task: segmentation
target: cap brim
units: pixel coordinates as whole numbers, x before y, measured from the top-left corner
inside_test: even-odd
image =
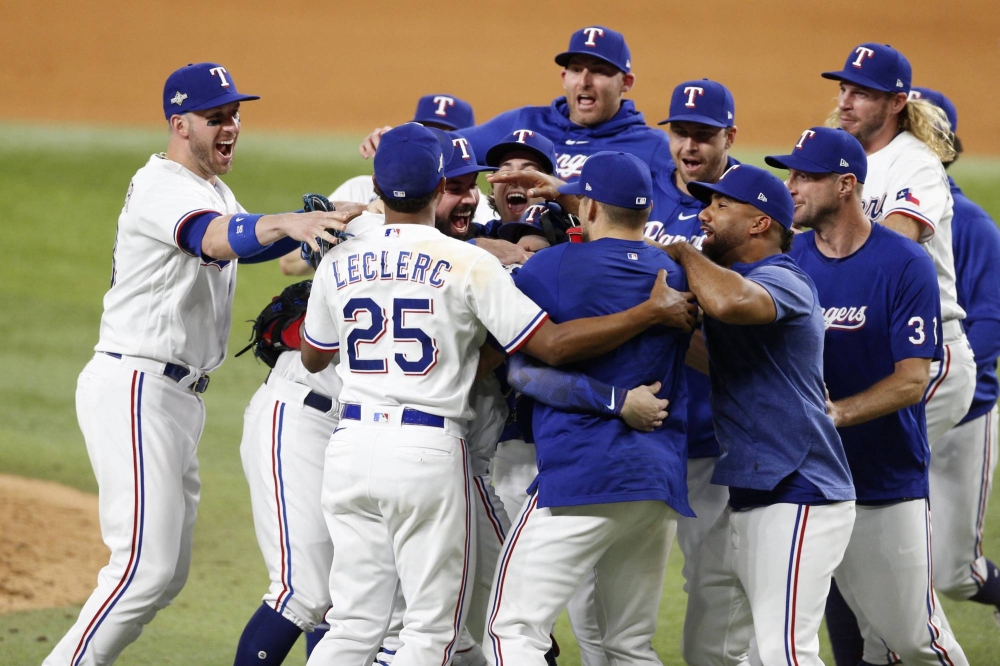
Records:
[[[590,56],[606,62],[610,64],[620,71],[627,73],[627,71],[622,69],[619,64],[599,54],[592,51],[569,51],[558,54],[555,58],[555,62],[562,67],[567,67],[572,56],[577,55],[585,55]]]
[[[734,123],[724,124],[715,119],[706,116],[694,114],[681,114],[675,115],[657,123],[658,125],[662,125],[674,122],[692,122],[722,128],[732,126]]]
[[[784,169],[794,169],[808,173],[835,173],[829,168],[818,164],[812,161],[793,154],[788,155],[766,156],[764,159],[765,163],[772,167]]]
[[[187,111],[200,111],[219,107],[236,102],[259,100],[259,96],[241,94],[239,93],[226,93],[217,97],[207,100],[196,106],[188,107]]]
[[[869,78],[854,72],[848,71],[837,71],[835,72],[825,72],[821,74],[821,77],[832,80],[843,81],[864,87],[885,92],[908,92],[908,90],[899,90],[887,87]]]
[[[493,172],[498,170],[494,167],[486,166],[475,164],[470,164],[456,169],[453,171],[446,170],[444,174],[446,178],[455,178],[472,173],[483,172]]]
[[[710,204],[712,195],[716,193],[728,196],[732,196],[721,190],[717,184],[710,184],[697,181],[689,182],[687,188],[690,194],[695,198],[705,204]],[[731,197],[735,199],[737,197]]]
[[[455,131],[459,130],[459,127],[450,122],[441,119],[437,117],[416,117],[411,121],[423,125],[432,124],[438,127],[434,128],[443,128],[448,131]]]
[[[515,142],[505,142],[494,145],[487,151],[484,161],[487,165],[498,168],[502,160],[503,156],[510,152],[517,150],[524,151],[536,155],[540,160],[542,166],[548,166],[548,174],[554,173],[555,166],[552,162],[550,157],[537,148],[523,143]]]
[[[558,188],[559,193],[569,195],[585,195],[585,191],[583,189],[583,185],[582,181],[578,179],[577,181],[563,185]]]

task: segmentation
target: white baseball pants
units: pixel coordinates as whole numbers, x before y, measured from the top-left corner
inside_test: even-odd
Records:
[[[742,511],[725,509],[703,543],[690,585],[682,648],[685,662],[693,666],[718,666],[738,664],[777,666],[820,666],[818,633],[833,572],[842,560],[855,519],[854,501],[815,506],[779,504]]]
[[[513,524],[496,571],[484,649],[490,664],[502,666],[543,666],[545,653],[551,646],[550,633],[557,617],[589,573],[596,573],[595,606],[606,659],[612,664],[661,664],[650,644],[655,631],[666,564],[676,527],[676,513],[663,502],[651,501],[548,508],[537,507],[537,494],[528,501]]]
[[[944,360],[932,362],[930,370],[930,382],[925,394],[925,408],[928,442],[933,450],[939,439],[965,417],[973,400],[976,382],[976,367],[973,353],[958,320],[944,323]]]
[[[244,427],[240,453],[250,492],[256,537],[269,574],[270,584],[262,602],[305,631],[310,632],[321,622],[330,605],[329,577],[333,554],[333,546],[323,515],[321,500],[325,449],[338,422],[337,402],[327,414],[303,403],[311,388],[272,374],[256,393],[244,415]]]
[[[197,447],[204,424],[205,412],[202,400],[185,385],[162,376],[163,364],[135,359],[117,359],[98,352],[79,376],[76,397],[77,413],[99,489],[99,513],[103,540],[111,552],[109,564],[98,573],[97,587],[82,608],[79,617],[43,663],[47,666],[111,664],[126,646],[137,639],[145,625],[180,592],[188,577],[193,533],[201,487],[198,474]]]
[[[468,452],[460,430],[446,420],[446,428],[401,424],[403,408],[387,406],[361,406],[360,421],[342,419],[327,448],[322,498],[323,510],[336,553],[330,576],[331,607],[326,616],[330,629],[311,654],[309,666],[370,666],[389,625],[398,585],[407,602],[400,638],[402,643],[393,661],[396,666],[446,665],[451,658],[471,595],[475,558],[474,486],[469,468]]]
[[[988,576],[983,548],[983,531],[997,458],[997,406],[989,412],[969,422],[953,428],[937,441],[931,449],[930,494],[933,535],[934,583],[937,590],[949,598],[964,600],[974,595]]]
[[[684,591],[689,592],[689,582],[692,577],[700,548],[714,524],[727,506],[729,496],[728,487],[712,484],[711,479],[717,458],[712,457],[688,458],[687,465],[688,502],[696,517],[679,516],[677,526],[677,540],[684,557],[682,573],[684,577]]]
[[[931,557],[931,518],[927,501],[918,499],[885,506],[857,506],[854,528],[843,560],[834,574],[843,597],[861,622],[865,636],[865,661],[872,664],[892,664],[901,660],[909,666],[960,666],[969,664],[963,651],[943,622],[943,610],[939,608],[933,591]]]

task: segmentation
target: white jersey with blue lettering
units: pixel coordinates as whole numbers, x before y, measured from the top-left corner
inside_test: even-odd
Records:
[[[952,241],[951,225],[953,214],[953,201],[947,176],[940,159],[922,142],[910,132],[901,132],[885,147],[868,157],[868,174],[863,189],[864,212],[871,221],[878,222],[893,214],[901,214],[916,220],[921,224],[921,244],[935,263],[941,292],[942,321],[965,319],[965,311],[958,305]]]
[[[224,215],[246,212],[228,187],[218,177],[213,184],[159,153],[153,156],[133,177],[119,218],[114,249],[111,287],[105,296],[99,341],[94,350],[188,366],[203,374],[219,367],[224,360],[231,322],[231,311],[236,279],[236,261],[206,262],[178,247],[179,234],[185,224],[202,213],[215,212]]]
[[[364,232],[331,250],[324,258],[315,276],[304,328],[305,340],[316,349],[342,352],[338,371],[344,383],[340,402],[411,406],[445,418],[468,420],[473,416],[468,397],[476,373],[479,353],[488,329],[510,354],[522,345],[548,316],[518,290],[497,259],[473,245],[448,238],[429,225],[389,224]]]

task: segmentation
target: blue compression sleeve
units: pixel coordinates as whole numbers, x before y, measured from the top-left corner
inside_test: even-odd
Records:
[[[181,250],[191,255],[201,257],[209,261],[215,260],[214,258],[203,256],[202,251],[202,244],[204,236],[211,221],[222,215],[217,212],[207,212],[185,221],[176,234],[178,245]]]
[[[611,416],[618,416],[623,406],[627,391],[605,384],[582,373],[566,371],[535,363],[526,355],[518,353],[510,357],[508,365],[508,382],[512,388],[536,400],[552,407],[566,411]]]
[[[273,260],[301,248],[301,243],[289,237],[285,237],[277,241],[266,247],[266,249],[248,258],[239,259],[241,264],[255,264]]]

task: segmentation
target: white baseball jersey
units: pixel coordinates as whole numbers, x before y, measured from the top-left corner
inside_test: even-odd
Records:
[[[371,175],[361,175],[349,179],[336,188],[329,198],[332,201],[347,201],[365,204],[369,204],[377,198]],[[495,213],[490,207],[484,194],[480,189],[479,196],[479,203],[473,217],[473,223],[486,224],[497,217]]]
[[[941,294],[942,320],[965,319],[965,311],[958,305],[957,298],[951,227],[953,203],[947,176],[940,159],[922,142],[909,132],[901,132],[887,146],[868,157],[868,173],[863,189],[864,212],[871,221],[878,222],[893,214],[902,214],[921,222],[922,232],[920,241],[936,266]]]
[[[344,383],[340,402],[414,406],[443,417],[468,420],[473,416],[468,397],[476,372],[480,348],[489,330],[510,354],[522,345],[548,316],[518,290],[495,257],[470,244],[448,238],[431,226],[405,224],[388,224],[365,232],[331,250],[324,258],[314,279],[304,331],[308,344],[325,351],[342,350],[338,371]]]
[[[246,212],[238,203],[230,189],[218,178],[214,185],[163,155],[153,155],[132,179],[119,220],[113,256],[112,286],[105,296],[99,341],[94,350],[186,365],[205,373],[217,369],[224,359],[231,322],[231,311],[236,279],[236,261],[208,262],[179,248],[178,241],[180,231],[187,222],[201,214],[214,211],[224,215]]]

